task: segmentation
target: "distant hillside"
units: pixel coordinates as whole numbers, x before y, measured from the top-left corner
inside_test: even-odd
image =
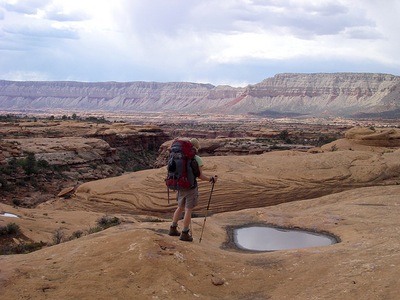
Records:
[[[184,82],[161,83],[153,82],[129,82],[125,83],[111,82],[90,83],[84,82],[26,82],[0,81],[0,110],[6,111],[17,110],[50,110],[59,109],[75,111],[93,111],[91,110],[146,112],[163,112],[206,113],[245,114],[249,113],[263,115],[267,112],[274,112],[271,116],[322,115],[347,116],[369,114],[378,117],[382,115],[398,116],[400,107],[400,76],[384,74],[360,73],[320,73],[318,74],[278,74],[257,84],[241,88]]]

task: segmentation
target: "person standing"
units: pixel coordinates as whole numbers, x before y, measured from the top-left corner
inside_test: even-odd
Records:
[[[195,185],[191,189],[183,190],[179,190],[177,193],[177,198],[178,206],[173,215],[172,223],[170,227],[169,234],[171,236],[180,236],[180,240],[190,242],[194,240],[190,232],[190,227],[192,212],[194,208],[198,205],[198,185],[196,180]],[[196,154],[194,157],[198,165],[199,169],[199,175],[197,178],[204,181],[208,181],[214,184],[217,180],[217,176],[208,176],[203,173],[203,168],[204,164],[202,158],[197,154],[200,148],[200,144],[197,138],[193,138],[189,140],[192,144]],[[179,219],[184,211],[183,225],[183,229],[181,233],[177,230]]]

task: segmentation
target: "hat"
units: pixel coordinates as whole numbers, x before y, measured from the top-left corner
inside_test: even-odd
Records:
[[[190,141],[195,149],[196,149],[198,152],[200,148],[200,144],[198,140],[199,139],[193,138],[191,139],[190,140]]]

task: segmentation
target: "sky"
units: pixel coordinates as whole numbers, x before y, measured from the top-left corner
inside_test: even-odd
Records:
[[[244,86],[256,83],[280,73],[318,73],[351,72],[383,73],[400,75],[400,0],[140,0],[0,0],[0,80],[37,81],[73,81],[96,82],[112,81],[123,82],[140,81],[209,83],[216,85]]]

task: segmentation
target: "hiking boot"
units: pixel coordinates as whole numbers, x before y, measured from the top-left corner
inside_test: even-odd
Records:
[[[181,233],[177,230],[177,226],[170,226],[169,235],[172,236],[180,236]]]
[[[193,237],[189,234],[189,231],[186,232],[182,231],[182,232],[179,239],[182,241],[186,241],[191,242],[193,241]]]

